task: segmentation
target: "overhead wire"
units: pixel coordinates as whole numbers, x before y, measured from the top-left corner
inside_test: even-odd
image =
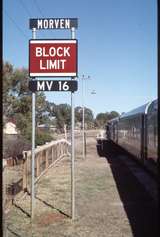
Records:
[[[24,0],[19,0],[19,1],[25,10],[28,16],[31,18],[32,13],[31,15],[31,13],[26,6],[23,1]]]
[[[34,3],[37,9],[41,16],[41,17],[45,18],[43,13],[36,0],[33,0]],[[40,32],[44,35],[45,37],[45,33],[44,32]]]
[[[20,26],[19,28],[19,26],[13,18],[7,13],[6,9],[4,9],[4,11],[6,15],[10,20],[16,27],[23,36],[27,39],[28,39],[28,37],[21,28]]]
[[[44,15],[36,0],[33,1],[39,12],[42,16],[43,18],[44,16]]]

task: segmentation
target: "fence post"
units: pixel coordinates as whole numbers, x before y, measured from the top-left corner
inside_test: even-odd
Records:
[[[48,152],[47,148],[45,152],[46,164],[46,169],[47,169],[49,165],[48,158]]]
[[[37,178],[40,174],[40,164],[39,166],[40,160],[39,162],[40,156],[42,154],[38,153],[36,155],[36,169],[37,167],[36,172],[36,173]],[[40,154],[40,155],[39,156],[39,154]]]
[[[23,191],[26,191],[27,187],[27,161],[28,157],[27,156],[27,152],[23,152],[24,163],[23,164],[23,185],[22,183],[23,187]]]
[[[57,142],[56,151],[56,160],[58,158],[59,154],[59,144]]]

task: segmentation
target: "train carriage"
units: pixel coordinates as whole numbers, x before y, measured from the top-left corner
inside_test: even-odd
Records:
[[[157,142],[158,134],[158,113],[157,115],[158,105],[157,100],[154,100],[150,105],[148,109],[147,119],[146,123],[147,133],[147,139],[146,144],[147,142],[146,151],[147,149],[146,154],[148,160],[154,160],[155,162],[157,161],[158,149],[158,140]]]
[[[157,112],[158,108],[157,104],[157,100],[153,101],[145,104],[127,113],[122,114],[121,116],[111,120],[107,124],[107,138],[120,146],[136,157],[140,161],[146,166],[150,166],[150,160],[152,163],[156,163],[158,154],[157,133],[158,132],[157,125]]]
[[[114,118],[111,120],[110,121],[107,125],[107,133],[108,133],[107,135],[109,139],[110,140],[115,141],[113,142],[118,143],[118,125],[119,117],[115,117],[117,118]]]
[[[120,116],[120,118],[118,126],[118,144],[122,147],[128,151],[132,154],[136,156],[137,158],[143,162],[144,160],[145,155],[144,152],[144,148],[145,144],[144,143],[144,139],[146,135],[144,127],[145,125],[146,112],[148,107],[149,103],[146,104],[135,109],[129,112],[124,114],[125,115]]]

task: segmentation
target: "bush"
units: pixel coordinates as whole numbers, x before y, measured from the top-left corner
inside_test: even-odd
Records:
[[[43,145],[47,142],[49,142],[55,139],[49,134],[51,133],[47,132],[43,132],[45,131],[41,132],[43,131],[38,131],[37,135],[36,136],[36,146],[39,145]]]
[[[20,155],[22,155],[22,152],[25,150],[29,150],[31,149],[31,145],[23,136],[19,135],[4,135],[3,138],[3,156],[4,158],[8,158],[10,157],[15,158],[19,156]]]

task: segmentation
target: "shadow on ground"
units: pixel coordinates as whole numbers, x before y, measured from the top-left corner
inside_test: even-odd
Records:
[[[97,152],[100,157],[105,157],[107,161],[110,165],[113,176],[122,202],[130,224],[134,237],[156,237],[160,236],[158,225],[158,206],[156,202],[152,198],[142,185],[136,178],[126,165],[121,161],[123,160],[118,159],[118,155],[123,154],[124,156],[124,152],[117,146],[111,142],[106,140],[101,142],[100,139],[97,143]]]

